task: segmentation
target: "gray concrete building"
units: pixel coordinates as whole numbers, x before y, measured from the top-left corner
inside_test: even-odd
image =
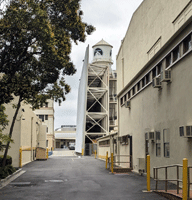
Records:
[[[192,156],[191,152],[192,146],[192,88],[191,84],[192,76],[191,64],[192,64],[192,0],[160,0],[156,1],[152,0],[144,0],[133,15],[125,36],[122,41],[117,57],[117,70],[118,116],[119,135],[118,146],[118,154],[122,154],[132,155],[133,169],[136,173],[142,170],[146,170],[145,166],[146,156],[149,154],[151,158],[151,176],[153,167],[177,164],[182,164],[183,158],[188,158],[189,165],[192,165]],[[169,177],[174,178],[177,174],[173,170],[169,172]],[[164,172],[159,175],[164,179]]]

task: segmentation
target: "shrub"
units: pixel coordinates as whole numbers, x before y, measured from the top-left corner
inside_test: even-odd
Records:
[[[0,179],[4,179],[5,178],[16,171],[16,170],[12,165],[8,165],[6,166],[3,168],[4,167],[0,167]]]
[[[6,165],[11,165],[12,163],[12,157],[7,155],[6,160]],[[3,156],[4,155],[0,155],[0,168],[2,166]]]

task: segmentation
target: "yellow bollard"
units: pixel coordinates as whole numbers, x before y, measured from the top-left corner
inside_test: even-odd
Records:
[[[95,160],[96,158],[96,149],[95,151]]]
[[[108,158],[108,150],[106,153],[106,166],[105,166],[107,170]]]
[[[48,148],[47,147],[46,151],[47,149],[46,154],[47,152],[46,156],[47,160],[48,158]]]
[[[188,184],[187,186],[188,182],[187,183],[188,175],[188,160],[189,159],[185,158],[183,160],[183,198],[181,199],[186,200],[187,200]]]
[[[149,193],[150,189],[150,155],[147,155],[147,190]]]
[[[113,163],[113,153],[111,153],[111,171],[113,174],[113,166],[114,168]]]
[[[84,149],[82,149],[82,157],[84,154]]]
[[[20,148],[19,151],[19,166],[21,169],[22,165],[22,148]]]

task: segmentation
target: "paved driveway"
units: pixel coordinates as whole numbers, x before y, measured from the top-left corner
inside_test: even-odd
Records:
[[[157,200],[163,200],[164,198],[154,193],[143,193],[142,190],[146,189],[146,177],[144,177],[130,173],[127,175],[116,175],[110,174],[108,170],[105,169],[105,163],[92,157],[84,157],[80,158],[76,157],[60,157],[52,156],[46,161],[35,161],[23,167],[26,172],[16,179],[10,184],[0,190],[0,200],[14,200],[18,199],[23,200],[94,200]]]

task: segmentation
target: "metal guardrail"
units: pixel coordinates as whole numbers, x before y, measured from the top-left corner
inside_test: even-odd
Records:
[[[167,192],[168,186],[168,181],[176,181],[177,183],[176,182],[177,188],[177,194],[179,194],[179,182],[183,182],[181,181],[183,180],[179,179],[179,168],[182,167],[183,167],[183,165],[175,164],[176,165],[171,165],[158,167],[154,167],[153,170],[154,179],[156,182],[155,190],[157,191],[158,189],[158,181],[165,181],[165,192]],[[176,179],[168,179],[168,168],[174,168],[172,167],[176,167]],[[165,179],[158,179],[158,170],[161,169],[165,169]]]
[[[192,184],[192,182],[190,182],[190,171],[192,168],[192,166],[188,166],[188,198],[190,198],[190,187]]]
[[[113,166],[116,167],[122,167],[121,164],[126,164],[126,163],[130,165],[129,167],[132,168],[132,159],[131,155],[114,155],[113,158]],[[107,162],[109,165],[109,170],[111,167],[111,159],[112,161],[111,157],[108,157],[108,162]],[[127,157],[128,159],[128,161],[121,161],[122,156],[123,157]]]

